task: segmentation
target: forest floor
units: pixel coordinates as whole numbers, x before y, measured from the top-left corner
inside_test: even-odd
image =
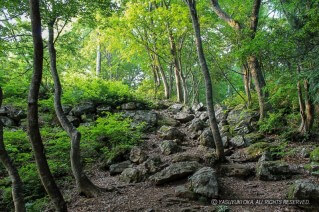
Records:
[[[90,177],[95,184],[101,187],[108,187],[113,186],[119,188],[113,192],[108,192],[96,198],[86,198],[79,195],[75,189],[64,192],[67,197],[69,211],[76,212],[101,211],[142,211],[146,212],[167,211],[188,211],[216,211],[217,206],[210,203],[204,203],[183,198],[176,197],[175,192],[175,188],[186,183],[187,179],[172,182],[159,187],[150,181],[128,184],[122,183],[119,179],[119,175],[111,177],[108,171],[103,171],[96,166],[90,169]],[[319,181],[318,179],[305,173],[298,174],[287,180],[273,181],[261,181],[255,176],[251,176],[246,178],[228,177],[221,173],[217,173],[219,186],[219,200],[258,200],[265,200],[269,199],[280,200],[287,199],[286,195],[289,187],[296,179],[309,178]],[[168,156],[162,155],[158,146],[162,140],[156,132],[151,132],[146,135],[142,148],[150,155],[156,154],[161,155],[161,159],[169,165],[172,156],[184,152],[192,152],[196,146],[196,142],[188,136],[186,136],[181,146],[183,151]],[[257,205],[228,205],[229,210],[241,212],[246,211],[263,211],[267,212],[274,211],[304,211],[293,205],[280,205],[271,203],[267,205],[263,204]],[[233,161],[231,157],[227,156],[227,164],[244,164],[254,168],[257,162],[239,162],[240,160]],[[293,158],[293,160],[288,158],[290,164],[298,166],[310,162],[302,158]],[[189,136],[187,124],[182,124],[177,128]],[[301,142],[294,145],[303,145]],[[236,154],[239,149],[232,153]],[[228,211],[219,209],[218,211]]]

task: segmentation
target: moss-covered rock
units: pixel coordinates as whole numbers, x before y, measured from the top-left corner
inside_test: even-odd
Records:
[[[310,160],[314,162],[319,162],[319,148],[315,148],[310,154]]]
[[[292,169],[287,163],[280,161],[262,161],[257,164],[256,173],[258,179],[266,181],[275,181],[280,180],[289,179],[292,175],[297,174],[296,170]]]

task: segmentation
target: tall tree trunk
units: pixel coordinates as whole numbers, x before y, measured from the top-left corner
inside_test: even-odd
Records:
[[[101,49],[100,43],[98,43],[97,50],[96,66],[96,74],[98,77],[101,73],[101,51],[100,47]]]
[[[17,169],[14,165],[11,159],[6,150],[3,137],[3,124],[1,120],[0,121],[0,159],[2,164],[3,164],[7,171],[11,180],[12,184],[12,194],[15,210],[15,212],[26,212],[25,205],[23,191],[23,185]],[[3,94],[1,86],[0,88],[0,109],[2,105]]]
[[[195,0],[185,0],[189,8],[195,34],[197,51],[203,75],[204,75],[206,90],[206,99],[210,124],[210,128],[211,128],[215,143],[216,149],[216,153],[219,160],[221,161],[225,160],[224,149],[217,122],[215,115],[213,104],[213,91],[212,84],[209,71],[203,49],[200,30],[200,26],[197,14],[196,8],[196,4]]]
[[[251,91],[250,87],[251,82],[250,77],[250,73],[249,69],[247,65],[244,65],[243,67],[243,71],[244,75],[243,76],[245,91],[247,98],[247,103],[249,108],[251,105],[251,100],[252,102],[251,95]]]
[[[177,96],[177,102],[183,102],[183,93],[182,89],[180,73],[180,69],[177,52],[176,46],[173,35],[171,31],[171,28],[170,30],[168,25],[169,38],[171,51],[171,56],[172,54],[173,59],[175,74],[175,80]]]
[[[159,58],[158,55],[155,55],[156,61],[158,68],[160,74],[163,82],[164,88],[165,99],[169,99],[170,97],[170,92],[169,87],[166,76],[165,74]]]
[[[298,82],[297,86],[298,90],[298,97],[300,110],[301,120],[301,124],[299,130],[301,134],[305,135],[310,133],[314,122],[314,108],[313,103],[309,95],[309,84],[308,80],[304,80],[304,93],[305,97],[303,99],[302,91],[302,87],[299,81]]]
[[[62,195],[58,187],[55,182],[48,165],[45,155],[45,153],[39,128],[38,117],[38,104],[39,90],[42,77],[43,67],[43,44],[41,32],[41,21],[39,4],[39,0],[29,0],[30,6],[30,10],[32,31],[34,50],[33,69],[34,69],[29,92],[28,101],[28,131],[29,137],[33,150],[40,178],[45,189],[48,194],[52,200],[54,204],[57,211],[67,211],[67,207]]]
[[[53,27],[56,20],[50,22],[48,26],[49,32],[48,49],[49,49],[51,73],[53,78],[55,91],[54,96],[54,105],[56,113],[60,123],[63,128],[67,133],[71,140],[71,146],[70,157],[72,170],[76,183],[78,189],[80,193],[88,197],[97,197],[101,189],[94,185],[88,178],[83,171],[83,168],[80,151],[80,144],[81,134],[70,122],[67,118],[63,111],[62,106],[61,100],[62,88],[57,70],[56,63],[56,51],[54,45],[54,31]]]
[[[255,89],[257,93],[259,106],[259,111],[260,115],[259,119],[261,120],[262,119],[266,116],[266,106],[265,99],[266,95],[264,91],[265,85],[265,81],[259,66],[258,59],[254,56],[249,56],[247,61],[249,68],[249,69],[251,72],[252,78],[254,81]]]

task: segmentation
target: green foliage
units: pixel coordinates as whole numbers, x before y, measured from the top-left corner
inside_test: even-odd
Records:
[[[318,147],[316,148],[310,153],[310,157],[311,161],[315,162],[319,162],[319,148]]]
[[[270,147],[269,143],[263,142],[260,142],[253,144],[248,147],[248,152],[251,156],[255,156],[260,155],[265,151],[269,149]]]
[[[264,120],[259,121],[259,130],[262,132],[270,133],[275,132],[283,128],[284,127],[284,123],[283,114],[280,110],[280,112],[274,113],[269,113],[267,118],[263,119]]]
[[[68,74],[64,79],[64,90],[63,97],[64,103],[74,105],[80,102],[91,101],[97,103],[102,103],[112,105],[117,105],[120,103],[130,101],[136,98],[133,93],[130,89],[129,86],[125,85],[120,82],[112,81],[108,81],[92,76],[88,76],[80,74]]]

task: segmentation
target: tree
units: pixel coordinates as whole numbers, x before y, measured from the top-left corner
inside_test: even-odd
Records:
[[[189,8],[190,13],[193,25],[196,42],[196,45],[198,57],[201,67],[203,75],[204,75],[206,91],[206,103],[207,105],[210,124],[210,128],[211,128],[215,143],[217,156],[220,161],[221,161],[225,160],[224,149],[217,122],[213,105],[213,89],[210,75],[206,60],[204,53],[202,41],[201,37],[200,26],[197,13],[196,6],[196,0],[185,0]]]
[[[30,86],[29,94],[28,99],[28,133],[29,137],[33,150],[40,178],[42,183],[53,202],[57,211],[67,211],[67,207],[62,195],[58,187],[55,182],[48,165],[44,151],[44,148],[39,128],[38,117],[38,104],[39,90],[41,82],[43,69],[43,45],[41,23],[40,9],[39,0],[29,0],[30,8],[31,25],[32,29],[33,43],[34,52],[33,61],[33,74]]]
[[[12,183],[12,195],[16,212],[22,212],[26,211],[25,206],[23,191],[23,185],[19,174],[17,168],[16,168],[6,150],[3,137],[3,124],[1,120],[0,121],[0,159],[2,164],[3,164],[7,171],[11,179]],[[0,86],[0,109],[2,105],[3,95],[3,93],[2,88]]]
[[[246,93],[248,100],[249,104],[251,96],[250,93],[249,72],[250,72],[254,81],[256,91],[258,96],[260,119],[263,119],[266,115],[267,108],[266,107],[266,99],[268,95],[265,89],[266,84],[260,65],[259,61],[257,57],[253,52],[247,56],[246,61],[247,65],[243,67],[244,73],[244,81]],[[241,39],[248,39],[252,40],[255,38],[257,30],[259,18],[259,13],[261,5],[262,0],[254,0],[252,10],[250,17],[250,21],[248,29],[248,33],[245,32],[244,24],[239,22],[235,20],[228,14],[223,10],[221,8],[218,0],[211,0],[212,8],[215,13],[219,18],[223,20],[237,32],[240,34]]]

